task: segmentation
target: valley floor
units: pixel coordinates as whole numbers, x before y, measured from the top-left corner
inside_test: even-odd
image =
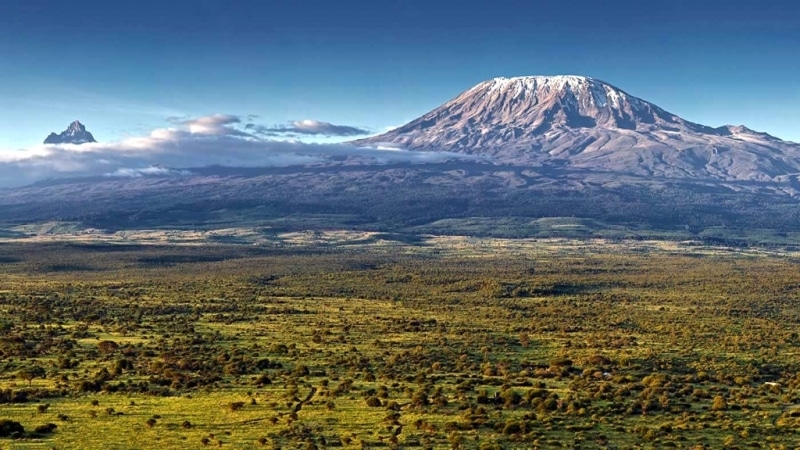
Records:
[[[390,234],[330,232],[286,233],[259,242],[245,232],[214,240],[205,235],[172,235],[169,242],[161,233],[103,239],[6,239],[0,247],[0,418],[20,423],[26,431],[17,433],[0,421],[0,447],[21,448],[333,448],[794,448],[800,440],[800,261],[795,253],[705,246],[692,242],[474,238],[425,236],[413,242]]]

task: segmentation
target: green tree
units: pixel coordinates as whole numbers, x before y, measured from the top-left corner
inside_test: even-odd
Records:
[[[18,372],[18,376],[28,381],[30,387],[32,384],[32,380],[35,378],[46,378],[46,373],[45,369],[39,366],[34,366],[29,368],[23,369]]]

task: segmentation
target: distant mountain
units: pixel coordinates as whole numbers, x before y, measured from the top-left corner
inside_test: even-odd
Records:
[[[80,144],[97,142],[91,133],[87,131],[83,124],[76,120],[70,124],[66,130],[58,134],[54,133],[50,133],[44,141],[44,144]]]
[[[93,178],[57,178],[22,187],[0,190],[0,230],[19,224],[57,220],[105,230],[174,227],[207,229],[247,224],[285,230],[341,228],[472,235],[547,236],[538,226],[538,218],[559,217],[588,219],[599,227],[578,236],[647,238],[654,229],[676,239],[734,238],[749,235],[761,240],[761,230],[775,230],[779,240],[795,244],[800,237],[800,146],[741,126],[710,127],[686,120],[600,80],[575,76],[497,78],[479,84],[413,122],[381,135],[356,141],[354,145],[400,147],[420,151],[459,153],[483,156],[479,158],[430,158],[439,162],[372,164],[354,158],[331,158],[327,164],[279,167],[192,167],[125,169]],[[76,143],[95,141],[77,121],[65,133],[50,136]]]
[[[354,142],[360,145],[387,143],[414,150],[446,151],[489,156],[498,163],[537,166],[553,165],[596,172],[683,179],[729,181],[781,181],[800,172],[800,146],[741,126],[711,127],[691,122],[605,82],[583,76],[529,76],[512,78],[497,78],[480,83],[443,105],[407,124],[384,134]]]

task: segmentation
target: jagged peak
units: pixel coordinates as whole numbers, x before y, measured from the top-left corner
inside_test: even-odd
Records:
[[[75,120],[68,126],[66,130],[58,134],[54,133],[50,133],[44,141],[44,144],[76,144],[93,143],[97,142],[91,133],[87,131],[84,125],[80,121]]]
[[[67,130],[72,131],[85,131],[85,126],[78,120],[76,120],[71,123],[67,129]]]

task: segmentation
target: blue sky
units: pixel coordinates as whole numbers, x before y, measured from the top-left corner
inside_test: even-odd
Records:
[[[706,1],[561,1],[557,2],[416,0],[282,1],[175,1],[15,0],[0,2],[0,148],[10,149],[39,144],[49,132],[62,130],[77,118],[101,141],[120,140],[166,126],[168,117],[197,117],[215,114],[254,115],[261,124],[277,126],[308,119],[378,131],[410,121],[482,80],[498,76],[576,74],[597,77],[688,119],[710,125],[741,124],[790,140],[800,140],[800,2]]]

